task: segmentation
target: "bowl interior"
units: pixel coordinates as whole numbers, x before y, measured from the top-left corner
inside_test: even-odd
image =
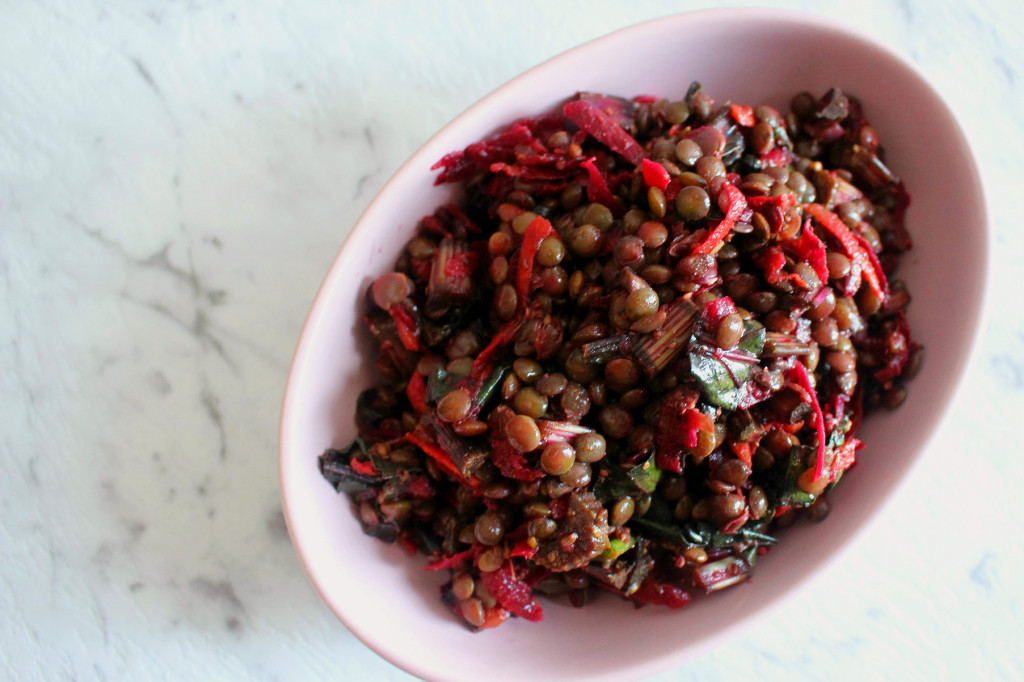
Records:
[[[570,51],[524,74],[479,102],[432,138],[388,183],[357,224],[327,276],[305,326],[290,375],[282,420],[280,464],[285,514],[296,547],[317,589],[338,617],[373,650],[414,674],[431,679],[512,680],[535,675],[538,669],[560,679],[619,679],[652,674],[695,654],[788,594],[828,561],[872,517],[923,452],[959,381],[979,325],[987,256],[986,217],[977,171],[962,133],[944,103],[911,67],[871,41],[818,18],[775,11],[717,10],[669,17],[626,29]],[[517,117],[543,112],[580,89],[626,95],[651,94],[680,98],[694,78],[717,100],[786,107],[790,97],[802,89],[819,94],[836,85],[862,99],[869,120],[879,130],[890,166],[904,179],[913,199],[907,225],[916,244],[899,271],[914,297],[909,318],[915,337],[927,347],[926,361],[904,405],[897,412],[875,415],[863,427],[861,463],[834,492],[832,513],[825,524],[802,526],[757,565],[753,581],[677,611],[655,608],[637,609],[613,597],[601,599],[581,610],[545,600],[542,624],[513,620],[496,630],[473,637],[449,615],[437,597],[444,576],[421,571],[423,561],[362,535],[346,499],[335,494],[317,472],[316,457],[327,445],[345,446],[355,434],[352,418],[357,393],[374,381],[367,359],[373,354],[359,323],[363,292],[374,277],[390,267],[420,218],[449,197],[452,189],[434,187],[430,165],[444,154],[493,132]],[[586,642],[586,656],[565,655]]]

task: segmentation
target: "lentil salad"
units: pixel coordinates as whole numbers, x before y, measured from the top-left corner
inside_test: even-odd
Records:
[[[432,558],[426,568],[450,572],[441,596],[471,629],[493,628],[512,615],[539,621],[543,610],[535,594],[563,595],[580,607],[599,589],[642,603],[683,607],[695,592],[713,592],[746,580],[758,558],[777,542],[773,533],[803,515],[818,521],[828,513],[827,492],[857,460],[859,419],[874,406],[897,407],[921,354],[906,324],[906,287],[888,278],[911,243],[902,223],[910,197],[891,170],[858,101],[834,88],[820,98],[800,92],[785,116],[770,106],[718,105],[695,83],[681,100],[579,93],[557,111],[515,122],[505,131],[440,160],[438,182],[460,183],[466,198],[424,217],[393,271],[379,277],[367,293],[367,326],[378,343],[376,366],[386,383],[361,394],[355,418],[360,439],[344,450],[327,450],[319,460],[324,477],[352,497],[364,532]]]

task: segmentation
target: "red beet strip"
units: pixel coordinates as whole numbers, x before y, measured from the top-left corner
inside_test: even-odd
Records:
[[[798,361],[794,363],[793,372],[798,383],[805,389],[810,398],[813,412],[815,416],[815,426],[817,434],[817,456],[813,480],[818,481],[823,474],[824,470],[826,442],[824,424],[824,416],[818,400],[816,390],[811,384],[806,370],[802,362]]]
[[[693,254],[709,254],[722,244],[734,226],[735,222],[747,207],[747,202],[741,191],[731,184],[725,182],[719,195],[718,200],[726,215],[714,230],[694,249]]]
[[[582,100],[576,100],[566,104],[563,109],[564,115],[575,124],[613,151],[621,155],[635,165],[639,165],[644,157],[643,147],[631,136],[611,117],[589,102]]]
[[[665,191],[670,181],[670,177],[666,169],[659,163],[646,159],[642,159],[642,171],[645,184],[649,187],[656,187],[661,190]]]
[[[877,258],[865,241],[849,229],[837,215],[820,204],[812,203],[805,206],[805,211],[817,221],[840,242],[849,257],[858,265],[869,285],[883,303],[888,299],[888,284],[884,273]]]
[[[415,323],[404,308],[399,304],[394,304],[389,307],[388,312],[394,321],[399,338],[402,344],[408,351],[417,352],[419,348],[418,339],[417,340],[418,332]]]
[[[447,473],[466,485],[473,486],[472,482],[466,479],[451,460],[447,453],[438,446],[427,441],[414,432],[405,433],[404,439],[418,447],[429,456]]]
[[[516,275],[516,285],[520,310],[525,309],[535,257],[541,241],[553,232],[551,224],[547,219],[541,216],[537,216],[531,222],[526,229],[519,253]]]
[[[622,213],[620,202],[616,198],[610,189],[605,178],[596,166],[595,159],[592,157],[587,159],[580,164],[588,173],[587,196],[590,201],[595,203],[599,203],[610,209],[614,214],[618,215]]]

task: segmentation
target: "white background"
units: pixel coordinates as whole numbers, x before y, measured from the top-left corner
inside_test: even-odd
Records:
[[[0,0],[0,678],[20,680],[412,679],[373,654],[343,628],[313,593],[289,544],[280,510],[275,467],[278,410],[288,363],[311,297],[351,224],[397,166],[447,120],[515,74],[576,44],[643,19],[720,3],[647,2],[403,3],[224,1]],[[879,522],[826,574],[742,636],[656,680],[1020,679],[1024,617],[1022,497],[1024,493],[1024,325],[1020,311],[1024,159],[1024,10],[1019,2],[868,1],[773,3],[825,14],[871,33],[914,61],[947,98],[975,146],[990,198],[996,246],[987,332],[959,399],[935,446]]]

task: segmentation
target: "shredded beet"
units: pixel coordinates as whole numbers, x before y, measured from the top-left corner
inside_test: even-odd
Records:
[[[649,578],[642,583],[637,591],[633,593],[632,599],[639,603],[660,605],[675,609],[683,608],[691,602],[691,595],[677,586],[658,582]]]
[[[405,435],[405,439],[418,447],[435,461],[445,472],[459,480],[469,483],[452,461],[449,455],[436,445],[429,442],[414,432],[410,432]]]
[[[457,567],[468,562],[471,562],[475,557],[479,555],[481,548],[478,544],[462,552],[449,556],[443,557],[424,566],[424,570],[432,571],[445,570]]]
[[[418,329],[414,321],[405,309],[400,305],[392,305],[388,310],[395,323],[398,334],[402,344],[409,351],[415,352],[419,349],[418,336]]]
[[[517,577],[512,561],[506,561],[498,570],[482,573],[481,578],[482,583],[503,608],[516,615],[530,621],[537,622],[542,619],[542,608],[536,599],[532,597],[532,590],[529,585]]]
[[[726,215],[711,232],[705,240],[694,249],[695,254],[706,254],[711,253],[722,244],[747,206],[746,200],[742,193],[734,186],[728,183],[723,183],[718,201]]]
[[[795,273],[782,271],[787,263],[782,247],[776,246],[763,249],[754,256],[753,260],[763,269],[766,281],[771,284],[777,284],[788,281],[794,281],[800,286],[806,286],[805,282]]]
[[[525,308],[529,290],[530,280],[532,276],[535,256],[541,241],[552,233],[552,228],[550,222],[541,216],[536,216],[527,227],[520,250],[517,263],[516,278],[516,286],[519,297],[519,305],[521,309]]]
[[[406,394],[410,404],[416,413],[422,415],[427,413],[429,408],[426,403],[426,383],[422,374],[414,372],[409,379],[406,390]]]
[[[580,164],[588,172],[587,196],[593,202],[601,204],[607,207],[617,214],[622,214],[621,205],[611,191],[606,180],[596,166],[594,158],[589,158]]]
[[[806,206],[805,211],[830,232],[842,245],[848,257],[857,265],[859,270],[880,300],[884,303],[888,297],[888,285],[885,275],[877,258],[864,239],[850,230],[839,217],[819,204],[812,204]]]
[[[746,105],[732,105],[730,108],[730,113],[732,117],[740,126],[747,127],[752,127],[756,122],[753,107]]]
[[[816,481],[820,479],[824,471],[826,444],[825,440],[824,417],[817,396],[816,390],[811,384],[806,369],[802,363],[796,362],[793,367],[794,376],[801,387],[805,390],[811,405],[814,417],[814,425],[817,437],[816,456],[813,480]]]
[[[566,104],[563,109],[564,116],[613,151],[621,155],[635,165],[639,165],[645,154],[643,147],[618,124],[616,120],[596,107],[588,100],[576,100]]]
[[[793,245],[797,257],[812,267],[821,282],[827,282],[828,278],[827,261],[827,255],[824,243],[814,233],[810,219],[805,222],[801,237]]]
[[[670,181],[670,175],[661,164],[647,159],[642,159],[642,165],[643,177],[645,184],[649,187],[655,187],[663,191],[666,190]]]
[[[495,356],[501,348],[512,342],[518,333],[521,326],[521,320],[512,320],[499,329],[492,338],[488,344],[478,355],[473,361],[472,370],[474,374],[479,375],[489,366]]]

